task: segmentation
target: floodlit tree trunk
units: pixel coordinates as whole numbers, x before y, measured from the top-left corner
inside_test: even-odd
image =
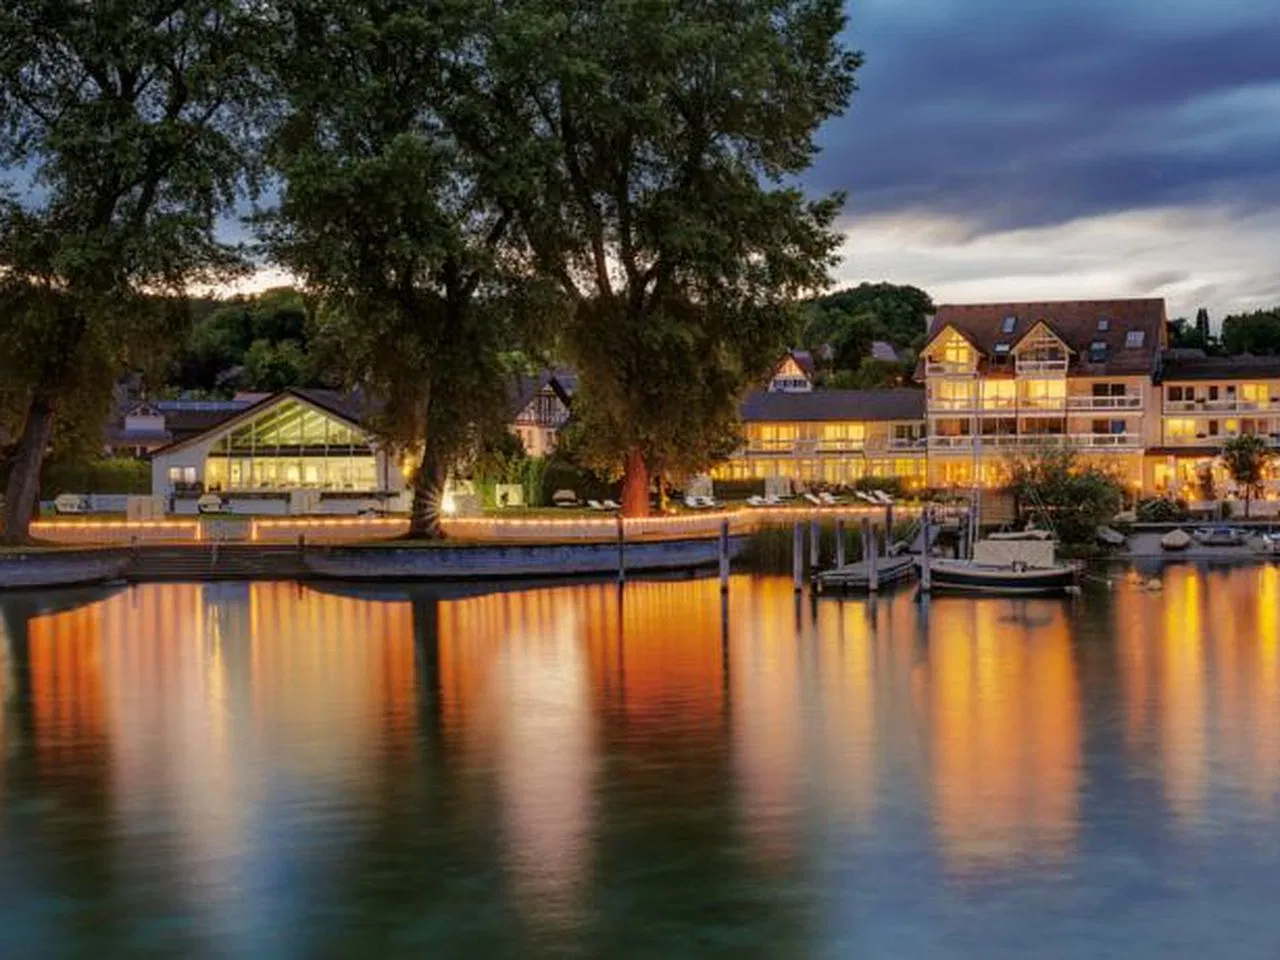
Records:
[[[435,445],[428,443],[414,477],[410,524],[407,535],[408,539],[442,539],[445,535],[440,523],[446,475],[444,463],[435,450]]]
[[[649,479],[647,467],[641,452],[636,448],[629,453],[625,468],[621,492],[622,502],[622,516],[630,518],[649,516]]]
[[[13,461],[5,495],[3,523],[0,532],[0,543],[11,545],[26,543],[30,540],[30,525],[34,517],[38,501],[40,478],[43,462],[52,434],[56,409],[52,398],[44,393],[37,393],[31,402]]]

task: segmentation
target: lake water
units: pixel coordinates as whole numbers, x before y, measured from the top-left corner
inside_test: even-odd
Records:
[[[910,589],[876,601],[796,603],[786,580],[736,577],[724,608],[714,581],[640,583],[553,587],[451,600],[399,593],[344,595],[288,584],[158,586],[2,599],[4,711],[0,711],[0,957],[421,957],[1276,958],[1280,939],[1280,568],[1166,569],[1160,594],[1125,581],[1069,601],[935,599],[922,608]]]

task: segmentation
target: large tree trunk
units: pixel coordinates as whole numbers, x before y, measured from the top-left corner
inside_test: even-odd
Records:
[[[410,523],[407,537],[411,539],[442,539],[445,535],[440,523],[442,503],[447,472],[443,460],[437,454],[433,444],[428,442],[414,478]]]
[[[649,479],[647,467],[642,454],[638,449],[633,449],[627,457],[621,493],[622,501],[622,516],[630,518],[649,516]]]
[[[3,520],[0,531],[0,543],[11,545],[26,543],[30,540],[30,527],[37,507],[42,466],[52,433],[56,410],[52,397],[38,391],[30,403],[24,425],[11,466],[11,473],[6,487]]]

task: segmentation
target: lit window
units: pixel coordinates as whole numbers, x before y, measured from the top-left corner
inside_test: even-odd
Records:
[[[1141,330],[1127,331],[1125,343],[1127,348],[1140,348],[1144,346],[1145,340],[1145,331]]]

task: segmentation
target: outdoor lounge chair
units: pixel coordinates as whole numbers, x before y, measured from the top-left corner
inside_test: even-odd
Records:
[[[815,506],[823,506],[823,502],[816,496],[809,492],[807,492],[802,495],[806,501]]]
[[[602,511],[607,509],[604,504],[597,500],[590,499],[586,502],[589,509],[596,511]]]
[[[605,510],[616,511],[621,509],[621,505],[611,499],[607,499],[602,502],[602,505]]]

